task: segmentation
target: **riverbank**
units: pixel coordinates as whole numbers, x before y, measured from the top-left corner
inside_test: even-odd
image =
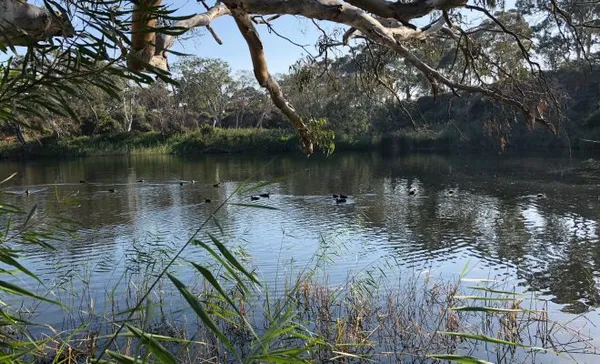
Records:
[[[292,130],[270,129],[240,129],[202,128],[196,131],[183,133],[165,134],[157,132],[133,133],[121,133],[91,137],[85,136],[61,138],[51,137],[29,140],[24,146],[14,142],[6,142],[0,146],[0,157],[6,159],[24,158],[31,159],[46,157],[76,157],[110,155],[141,154],[166,154],[183,155],[229,153],[299,153],[297,134]],[[361,139],[337,138],[336,143],[336,150],[365,150],[378,148],[379,143],[377,138],[366,137]]]
[[[95,136],[30,138],[24,146],[13,140],[6,141],[0,145],[0,159],[27,159],[138,154],[158,154],[187,155],[240,153],[249,154],[275,154],[300,153],[297,134],[293,130],[281,129],[229,129],[205,127],[195,131],[181,133],[165,134],[157,132],[139,132],[108,134]],[[499,153],[533,151],[551,151],[555,153],[569,153],[568,144],[556,144],[556,136],[545,139],[534,133],[531,140],[524,138],[510,144],[502,145],[480,140],[472,141],[448,126],[439,130],[426,130],[420,131],[406,130],[380,135],[366,135],[359,137],[335,136],[335,151],[355,151],[380,150],[387,154],[398,154],[421,151],[448,153],[473,152],[495,154]],[[599,143],[572,143],[571,150],[596,150],[600,147]]]

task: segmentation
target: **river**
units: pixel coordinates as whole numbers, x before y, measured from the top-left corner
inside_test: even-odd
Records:
[[[265,281],[275,280],[281,265],[292,260],[299,266],[309,263],[325,242],[340,248],[328,272],[330,283],[335,284],[383,257],[393,257],[402,269],[418,272],[426,270],[440,276],[458,275],[467,264],[470,276],[507,280],[523,291],[535,292],[552,302],[552,310],[562,317],[587,311],[593,323],[600,323],[594,312],[599,305],[600,251],[599,239],[600,191],[598,181],[561,174],[564,169],[579,163],[577,159],[531,156],[443,156],[431,154],[385,157],[375,153],[337,153],[330,157],[293,157],[204,156],[185,158],[170,156],[121,156],[0,163],[0,176],[18,174],[4,185],[4,201],[28,211],[36,206],[35,220],[70,219],[79,225],[72,237],[55,243],[56,250],[52,252],[32,246],[22,245],[23,263],[50,285],[75,275],[88,277],[86,283],[96,294],[97,307],[102,307],[106,291],[117,282],[120,272],[144,263],[140,252],[145,251],[147,256],[172,253],[185,242],[222,202],[230,198],[217,214],[218,224],[210,222],[198,236],[204,240],[208,231],[241,248]],[[271,181],[268,185],[246,194],[232,194],[245,181],[250,184]],[[336,203],[333,194],[348,194],[346,203]],[[185,257],[190,260],[201,257],[201,253],[191,250]],[[276,209],[259,209],[235,204],[256,204]],[[251,201],[250,196],[269,192],[269,197]],[[39,319],[58,323],[61,317]]]

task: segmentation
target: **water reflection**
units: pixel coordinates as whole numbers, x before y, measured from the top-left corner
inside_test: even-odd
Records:
[[[279,211],[249,209],[227,204],[218,214],[221,227],[228,238],[245,242],[246,248],[266,276],[275,269],[285,243],[284,257],[306,262],[317,249],[322,239],[342,239],[350,253],[331,275],[346,276],[344,271],[361,259],[383,255],[393,256],[408,268],[422,265],[458,273],[465,258],[476,258],[484,268],[498,272],[514,271],[522,287],[551,295],[556,303],[568,304],[578,301],[593,307],[599,306],[598,282],[600,257],[598,242],[599,186],[565,180],[558,174],[547,173],[565,166],[570,162],[562,159],[455,157],[420,155],[385,159],[376,154],[338,154],[328,159],[316,158],[309,160],[287,156],[275,158],[232,156],[214,156],[185,159],[166,156],[131,156],[0,164],[0,175],[19,174],[7,185],[5,200],[29,210],[37,203],[40,215],[57,216],[77,220],[81,225],[78,238],[62,241],[54,255],[24,246],[29,263],[49,281],[84,264],[95,266],[97,286],[102,286],[126,266],[137,262],[126,258],[135,244],[176,247],[187,240],[202,221],[246,179],[256,182],[285,177],[282,181],[267,187],[272,196],[257,203],[277,207]],[[331,196],[334,192],[350,194],[347,204],[336,204]],[[231,202],[247,202],[248,196],[235,196]],[[220,229],[212,224],[208,229],[216,233]],[[179,181],[199,181],[181,186]],[[28,196],[23,194],[26,188],[34,193]],[[219,189],[212,186],[217,182],[221,182]]]

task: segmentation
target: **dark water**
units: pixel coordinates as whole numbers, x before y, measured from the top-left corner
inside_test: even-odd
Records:
[[[468,261],[476,276],[502,276],[512,280],[523,290],[533,290],[552,300],[558,310],[593,310],[599,306],[600,247],[599,243],[600,189],[597,179],[574,178],[557,172],[579,161],[558,158],[413,155],[404,157],[384,158],[377,154],[337,154],[327,159],[322,158],[213,156],[184,159],[167,156],[107,157],[60,161],[40,161],[25,163],[4,162],[0,164],[0,177],[19,172],[5,187],[5,201],[27,210],[38,204],[37,216],[70,218],[81,224],[76,238],[59,242],[54,254],[24,245],[27,265],[49,282],[70,273],[85,270],[92,278],[91,287],[104,293],[124,267],[135,265],[130,253],[141,247],[152,254],[152,247],[178,247],[188,239],[201,222],[244,181],[259,182],[282,178],[276,183],[255,192],[270,192],[270,198],[256,202],[279,210],[253,209],[228,204],[217,214],[227,241],[241,242],[248,256],[268,281],[283,261],[307,262],[325,241],[342,246],[345,253],[329,273],[333,282],[382,256],[393,257],[406,269],[426,269],[443,274],[458,274]],[[336,204],[332,197],[333,192],[350,195],[347,204]],[[230,202],[249,203],[248,195],[236,196]],[[219,232],[217,226],[211,222],[207,231]],[[179,180],[197,180],[180,187]],[[222,182],[219,188],[212,187],[216,181]],[[27,189],[32,193],[28,196],[22,194]],[[203,203],[209,197],[213,203]],[[145,183],[135,182],[144,177]]]

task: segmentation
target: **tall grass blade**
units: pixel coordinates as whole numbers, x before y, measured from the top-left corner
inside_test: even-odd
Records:
[[[251,292],[246,285],[235,272],[231,266],[220,256],[210,247],[206,243],[196,240],[195,240],[193,245],[198,245],[204,249],[216,259],[232,276],[236,280],[238,284],[242,289],[245,294],[249,294]]]
[[[211,234],[208,234],[213,243],[216,245],[218,249],[225,258],[233,266],[245,275],[249,279],[254,283],[260,287],[260,283],[256,277],[252,274],[247,271],[241,264],[218,239]]]
[[[49,303],[51,303],[62,307],[63,305],[56,301],[48,299],[44,297],[40,296],[18,286],[8,282],[0,281],[0,291],[4,291],[10,294],[16,294],[33,298]]]
[[[37,212],[38,206],[36,203],[30,211],[24,223],[23,224],[23,229],[25,228],[35,213]]]
[[[12,257],[8,251],[0,249],[0,262],[12,266],[16,268],[20,271],[24,273],[34,279],[41,284],[42,283],[40,279],[33,273],[23,266],[15,259]]]
[[[483,286],[471,286],[466,288],[471,289],[478,290],[482,291],[499,294],[510,295],[520,295],[519,293],[515,292],[513,292],[498,290]]]
[[[230,205],[243,207],[254,208],[272,210],[279,210],[278,208],[271,206],[259,205],[255,204],[241,203],[230,203]]]
[[[13,178],[17,175],[17,172],[15,172],[3,180],[1,182],[0,180],[0,184],[3,184],[7,182]]]
[[[451,307],[450,309],[454,311],[476,312],[497,313],[516,313],[525,312],[524,310],[520,309],[497,308],[493,307],[477,306],[460,306],[458,307]]]
[[[176,358],[154,338],[152,334],[148,334],[137,328],[129,324],[125,324],[130,331],[132,333],[141,340],[144,345],[159,359],[161,363],[166,364],[176,364]]]
[[[241,312],[239,311],[237,307],[226,292],[225,292],[221,286],[210,271],[203,267],[193,262],[191,263],[200,274],[217,290],[231,307],[235,310],[238,315],[242,316]]]
[[[217,327],[202,307],[201,302],[197,298],[184,284],[171,274],[167,273],[167,275],[171,281],[179,291],[197,315],[212,332],[216,335],[219,340],[237,359],[241,361],[241,359],[227,338]]]
[[[455,332],[449,332],[439,331],[436,333],[440,334],[455,337],[459,337],[465,339],[469,339],[504,345],[515,346],[529,349],[537,351],[552,352],[551,350],[544,348],[540,347],[536,347],[505,340],[495,338],[479,334],[474,334]]]
[[[448,354],[435,354],[433,355],[427,355],[427,357],[439,360],[445,360],[461,364],[492,364],[494,363],[484,360],[473,357],[460,355]]]
[[[287,177],[283,176],[282,177],[278,177],[264,182],[258,183],[252,186],[240,191],[241,194],[246,194],[250,192],[255,191],[259,189],[282,181],[286,179],[286,178]]]

